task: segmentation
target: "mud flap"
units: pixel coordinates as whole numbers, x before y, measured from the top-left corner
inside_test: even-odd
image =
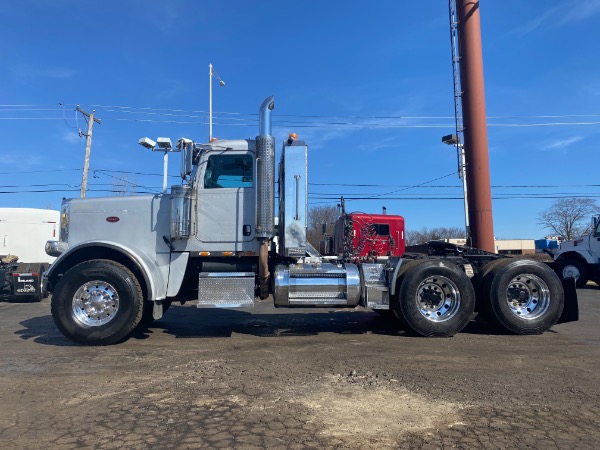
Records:
[[[563,289],[565,298],[563,311],[557,323],[565,323],[579,320],[579,312],[577,294],[576,287],[576,283],[574,278],[568,278],[563,280],[562,281]]]

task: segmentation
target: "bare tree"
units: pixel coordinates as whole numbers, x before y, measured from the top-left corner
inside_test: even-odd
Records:
[[[408,246],[426,243],[432,240],[451,239],[465,239],[465,230],[458,227],[440,227],[429,229],[425,227],[419,231],[415,230],[407,230],[405,234],[406,238],[405,244]]]
[[[550,207],[546,210],[541,212],[538,217],[538,224],[552,231],[552,233],[562,237],[564,239],[569,240],[589,233],[591,225],[589,220],[591,215],[600,211],[596,201],[590,198],[562,198],[554,201]]]
[[[339,216],[338,207],[331,205],[325,205],[323,206],[317,206],[310,208],[308,216],[308,221],[307,240],[316,248],[318,248],[319,241],[321,240],[323,235],[322,231],[323,224],[326,224],[326,233],[333,236],[335,222],[336,222]]]

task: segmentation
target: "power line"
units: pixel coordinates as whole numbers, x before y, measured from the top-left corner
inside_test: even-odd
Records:
[[[0,191],[0,194],[16,194],[37,193],[47,193],[70,192],[79,192],[81,189],[49,189],[47,190],[39,190],[17,191]],[[116,191],[107,189],[88,189],[87,192],[96,192],[109,193],[113,193]],[[135,194],[156,194],[156,191],[139,191]]]
[[[492,200],[502,200],[535,199],[551,199],[574,198],[600,198],[600,194],[573,195],[558,196],[551,195],[542,197],[534,197],[522,196],[518,197],[512,196],[492,196]],[[384,198],[385,201],[412,201],[416,200],[423,201],[427,201],[463,200],[463,196],[451,197],[426,197],[417,196],[413,197],[403,197],[399,198],[389,197]],[[344,196],[344,200],[349,201],[372,201],[374,200],[381,201],[381,198],[361,197],[348,197]],[[336,199],[322,199],[318,197],[314,197],[313,200],[325,200],[323,201],[310,202],[313,204],[336,204]]]
[[[99,173],[118,173],[135,175],[146,176],[158,176],[163,177],[164,174],[152,173],[137,172],[127,171],[118,170],[104,169],[96,169],[95,168],[94,173],[98,172]],[[173,178],[180,178],[180,176],[178,175],[171,175],[168,177]]]
[[[561,184],[559,185],[492,185],[491,188],[545,188],[568,187],[600,187],[600,184]],[[308,186],[335,186],[358,187],[410,187],[413,185],[399,185],[377,184],[355,184],[333,183],[317,183],[309,182]],[[463,187],[460,185],[430,185],[422,187],[429,188],[448,188]]]
[[[368,116],[315,115],[281,114],[278,118],[327,119],[339,119],[335,121],[322,121],[277,120],[273,122],[278,125],[285,124],[300,128],[332,128],[349,129],[440,128],[446,128],[454,126],[453,124],[439,123],[383,123],[379,122],[369,123],[348,121],[344,119],[359,120],[409,120],[420,120],[449,119],[454,118],[449,116],[429,116],[425,115],[387,116],[378,115]],[[199,120],[163,120],[152,118],[106,117],[106,120],[159,123],[188,124],[207,124],[201,120],[206,118],[206,111],[183,110],[152,108],[137,108],[121,106],[94,105],[105,109],[103,111],[127,114],[133,114],[170,117],[174,118],[201,119]],[[59,108],[55,105],[0,105],[0,111],[26,112],[37,111],[63,111],[63,117],[0,117],[0,120],[64,120],[64,105],[59,104]],[[488,127],[537,127],[560,126],[584,126],[599,125],[600,121],[587,120],[589,121],[564,121],[521,123],[488,123]],[[556,119],[593,118],[600,117],[600,114],[557,114],[555,115],[527,115],[488,116],[487,120],[526,119]],[[237,116],[242,117],[220,117],[221,120],[239,122],[237,123],[219,123],[219,125],[242,126],[255,126],[258,117],[257,113],[221,112],[214,113],[229,116]]]
[[[600,198],[600,193],[579,193],[575,194],[569,193],[563,194],[549,194],[495,195],[491,197],[494,200],[543,199],[580,198]],[[346,201],[371,201],[375,200],[379,201],[384,200],[388,201],[421,200],[441,201],[448,200],[463,200],[462,196],[437,196],[435,197],[411,194],[413,196],[375,198],[369,197],[343,196]],[[43,189],[21,190],[1,190],[0,194],[50,193],[59,192],[79,192],[79,188],[76,185],[68,189]],[[311,202],[317,204],[331,204],[339,201],[339,197],[332,198],[315,196],[309,194],[309,199],[325,201]],[[134,194],[155,194],[161,187],[155,187],[145,186],[129,183],[133,186],[147,189],[147,191],[138,191]],[[88,192],[115,193],[114,189],[97,189],[89,187]],[[89,186],[114,186],[104,183],[90,183]]]
[[[408,186],[404,188],[388,192],[389,193],[377,194],[373,195],[368,198],[376,198],[388,195],[421,186],[438,180],[443,179],[456,174],[456,172],[452,172],[448,174],[419,184],[411,186]]]
[[[47,184],[42,184],[20,185],[0,185],[0,188],[19,188],[36,187],[40,187],[59,186],[67,186],[71,188],[80,188],[80,185],[72,185],[64,183],[49,183]]]
[[[0,172],[1,175],[22,174],[41,173],[55,172],[74,171],[79,171],[82,169],[80,168],[77,168],[73,169],[47,169],[43,170],[27,171],[18,171]]]
[[[369,119],[454,119],[454,116],[434,115],[367,115],[363,116],[357,115],[340,115],[334,114],[322,115],[282,114],[277,117],[323,118],[325,119],[332,118]],[[208,111],[165,108],[145,107],[140,107],[115,105],[90,104],[89,106],[94,108],[108,110],[109,108],[121,110],[129,110],[134,113],[137,109],[141,113],[148,111],[158,112],[159,111],[176,112],[198,114],[208,114]],[[489,115],[486,119],[516,119],[557,118],[585,118],[600,117],[600,114],[560,114],[530,115]],[[52,108],[59,109],[56,105],[40,104],[0,104],[0,108]],[[213,114],[238,115],[256,117],[258,113],[249,113],[225,111],[213,112]],[[62,106],[77,106],[74,104],[68,104],[58,103]]]
[[[357,129],[447,129],[452,127],[452,124],[336,124],[323,124],[319,123],[309,124],[289,123],[288,126],[298,128]],[[521,124],[517,123],[499,124],[487,124],[488,127],[551,127],[574,126],[595,126],[600,125],[600,121],[596,122],[557,122],[541,123]],[[151,123],[180,124],[206,125],[208,122],[198,121],[159,120],[147,119],[121,118],[111,117],[105,117],[104,120],[108,120],[128,122]],[[61,118],[39,117],[0,117],[0,120],[64,120]],[[227,126],[232,126],[255,127],[256,123],[231,123],[213,122],[214,125]],[[283,122],[274,121],[272,125],[277,126]]]

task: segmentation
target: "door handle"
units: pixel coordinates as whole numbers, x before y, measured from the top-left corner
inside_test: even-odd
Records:
[[[296,184],[296,192],[295,207],[296,213],[294,218],[295,220],[299,220],[300,219],[299,212],[299,187],[300,175],[294,175],[295,180]]]

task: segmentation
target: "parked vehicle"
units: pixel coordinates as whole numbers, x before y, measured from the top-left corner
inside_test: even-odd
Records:
[[[4,297],[21,297],[36,301],[41,301],[45,294],[41,282],[43,273],[55,258],[45,253],[45,242],[50,239],[58,239],[58,233],[59,211],[44,209],[22,208],[0,208],[0,295]]]
[[[594,215],[592,218],[592,230],[590,234],[576,239],[561,242],[558,249],[553,255],[556,264],[557,272],[562,279],[571,277],[576,279],[577,287],[582,287],[590,280],[595,281],[600,286],[600,215]]]
[[[404,246],[403,236],[393,238],[398,244],[373,247],[361,258],[365,245],[355,257],[346,251],[334,259],[324,259],[306,241],[308,205],[308,145],[292,135],[284,141],[278,171],[278,225],[276,250],[271,244],[275,236],[275,142],[271,132],[271,112],[275,106],[273,96],[263,102],[259,111],[259,135],[254,139],[215,141],[204,145],[180,138],[182,185],[171,186],[170,194],[64,200],[61,208],[60,241],[47,243],[47,252],[58,257],[45,277],[52,295],[51,312],[57,326],[64,335],[78,343],[96,345],[116,343],[126,338],[137,326],[161,317],[173,301],[195,301],[198,307],[238,307],[254,305],[255,297],[272,298],[276,307],[306,307],[367,308],[392,311],[404,328],[421,336],[451,336],[465,328],[475,310],[485,313],[493,323],[515,334],[541,333],[560,321],[577,320],[575,290],[562,285],[557,275],[545,264],[532,260],[517,260],[445,243],[429,243],[428,254],[398,255],[393,253]],[[341,233],[353,233],[346,221]],[[389,255],[372,254],[378,248]],[[340,240],[350,242],[348,234]]]
[[[318,247],[322,256],[335,256],[342,260],[346,260],[366,262],[375,262],[383,258],[392,257],[401,257],[405,250],[405,235],[404,218],[398,215],[374,214],[359,212],[345,213],[345,199],[342,197],[340,203],[342,211],[334,226],[334,236],[325,236]]]

